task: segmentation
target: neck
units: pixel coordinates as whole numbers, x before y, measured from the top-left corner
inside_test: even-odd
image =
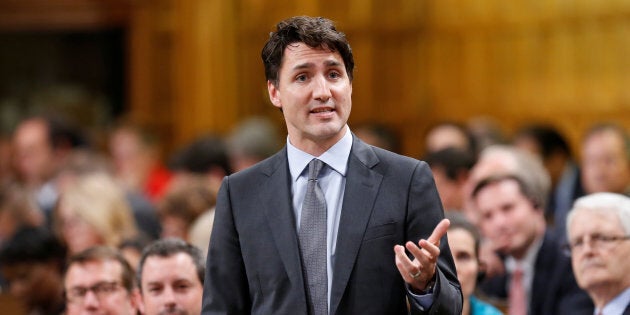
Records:
[[[318,157],[328,150],[344,137],[349,128],[345,125],[342,130],[338,133],[331,137],[325,138],[317,138],[303,137],[303,135],[298,134],[289,132],[289,140],[291,144],[300,150],[309,154],[313,156]]]
[[[470,311],[471,306],[470,303],[470,299],[469,297],[465,297],[463,302],[462,315],[470,315],[471,309]]]

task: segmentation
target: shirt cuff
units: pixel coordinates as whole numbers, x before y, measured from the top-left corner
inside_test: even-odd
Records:
[[[429,309],[432,305],[434,301],[434,294],[439,288],[439,282],[436,278],[436,283],[430,290],[423,294],[417,294],[412,292],[411,288],[409,284],[405,283],[408,296],[410,297],[412,301],[409,301],[419,307],[421,311],[425,311]]]

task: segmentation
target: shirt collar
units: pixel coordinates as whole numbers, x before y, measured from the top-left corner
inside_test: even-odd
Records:
[[[541,247],[543,242],[544,236],[543,236],[536,239],[529,248],[526,253],[526,255],[522,260],[517,260],[511,256],[507,256],[505,265],[509,273],[511,273],[518,267],[526,274],[531,274],[533,271],[536,258],[539,251]]]
[[[602,314],[622,314],[630,301],[630,288],[627,288],[607,304],[603,307]],[[598,311],[600,310],[595,310]]]
[[[287,151],[289,167],[291,174],[292,180],[296,181],[308,164],[313,158],[318,158],[344,177],[346,175],[347,167],[347,162],[350,154],[353,138],[349,128],[346,124],[346,131],[343,137],[328,150],[318,157],[313,156],[305,152],[300,150],[291,144],[287,136]]]

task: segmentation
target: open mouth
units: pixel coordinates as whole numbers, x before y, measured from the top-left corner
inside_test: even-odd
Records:
[[[311,109],[311,113],[317,114],[320,113],[328,113],[336,111],[333,109],[335,108],[327,107],[319,107],[321,108],[316,108],[312,110]]]

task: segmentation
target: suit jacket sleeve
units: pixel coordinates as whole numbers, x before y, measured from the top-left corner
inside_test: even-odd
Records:
[[[410,189],[407,228],[408,239],[416,243],[422,238],[426,239],[430,236],[436,226],[444,217],[440,199],[430,170],[426,162],[419,162],[414,172]],[[439,241],[441,251],[436,270],[437,284],[433,293],[434,297],[432,306],[427,310],[423,310],[410,295],[409,299],[413,314],[461,314],[462,308],[462,297],[460,285],[457,279],[456,271],[446,236]]]
[[[218,194],[217,205],[206,265],[202,310],[202,314],[206,315],[215,314],[250,314],[251,303],[249,298],[247,280],[239,242],[238,234],[236,230],[229,193],[229,178],[225,177]]]

